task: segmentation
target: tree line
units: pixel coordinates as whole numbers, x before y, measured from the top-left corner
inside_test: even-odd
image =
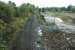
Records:
[[[43,12],[47,11],[58,12],[64,11],[69,12],[73,12],[74,14],[75,10],[75,6],[71,5],[70,5],[66,7],[51,7],[41,8],[38,10]]]

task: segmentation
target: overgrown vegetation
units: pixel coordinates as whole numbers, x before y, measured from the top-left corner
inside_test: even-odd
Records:
[[[68,15],[64,12],[48,12],[48,15],[55,17],[58,17],[62,19],[65,23],[70,22],[69,20],[72,20],[71,16]]]
[[[26,24],[25,23],[30,16],[34,15],[35,9],[36,9],[35,6],[28,3],[27,4],[23,3],[23,4],[19,6],[15,6],[17,5],[13,2],[9,1],[8,3],[3,3],[5,2],[0,1],[0,50],[1,50],[5,49],[6,50],[6,48],[7,48],[9,43],[10,43],[10,41],[14,39],[17,31],[24,25],[22,24]]]
[[[19,6],[15,6],[17,5],[13,2],[9,1],[8,3],[3,3],[5,2],[0,1],[0,50],[4,50],[5,49],[6,50],[8,48],[8,44],[11,43],[9,42],[15,39],[16,32],[24,25],[22,24],[26,24],[25,23],[29,17],[33,16],[35,14],[39,16],[41,16],[39,15],[40,13],[38,12],[49,12],[47,14],[52,16],[56,16],[61,18],[65,21],[69,21],[68,20],[72,18],[68,15],[66,15],[66,12],[71,13],[75,13],[75,6],[71,5],[70,5],[66,8],[67,7],[63,7],[57,8],[59,7],[54,7],[48,8],[50,7],[44,8],[38,8],[31,4],[27,3],[28,4],[24,3],[23,4]],[[45,24],[45,19],[43,23],[43,20],[40,20],[45,18],[41,17],[42,18],[39,17],[40,19],[39,20],[40,24]],[[56,38],[55,36],[54,38]]]

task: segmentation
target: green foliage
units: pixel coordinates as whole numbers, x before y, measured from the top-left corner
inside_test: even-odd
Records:
[[[72,11],[72,7],[74,6],[70,5],[67,7],[67,11]]]
[[[7,19],[8,21],[10,17],[7,15],[8,11],[9,10],[7,5],[5,3],[1,2],[0,3],[0,17],[3,21],[8,22]],[[9,18],[8,19],[8,17],[9,17]]]
[[[72,12],[75,12],[75,7],[72,7]]]
[[[70,5],[66,7],[50,7],[40,8],[39,11],[41,12],[45,12],[49,11],[54,12],[64,12],[62,11],[71,12],[75,12],[75,6],[71,5]]]
[[[23,23],[24,25],[26,21],[30,16],[34,15],[35,9],[37,10],[34,5],[28,4],[30,3],[25,4],[25,3],[20,6],[16,6],[16,4],[15,3],[10,1],[6,4],[6,3],[0,1],[0,36],[1,34],[0,39],[0,47],[2,46],[3,47],[9,46],[7,45],[11,42],[9,41],[13,41],[15,38],[17,30],[18,32],[19,30],[23,25]],[[1,50],[4,48],[0,48],[0,49]]]
[[[4,21],[0,19],[0,32],[3,32],[5,29],[7,24],[5,23],[4,22]]]
[[[28,16],[32,14],[33,12],[34,14],[35,6],[28,3],[26,5],[25,3],[23,4],[19,7],[21,17],[22,16]]]

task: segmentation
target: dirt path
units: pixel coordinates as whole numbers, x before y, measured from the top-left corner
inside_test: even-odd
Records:
[[[37,18],[33,16],[34,17],[30,17],[27,22],[24,26],[19,32],[20,33],[17,33],[16,43],[13,43],[17,45],[11,49],[14,50],[35,50],[36,49],[35,44],[35,42],[37,38],[37,32],[35,30],[39,25]]]

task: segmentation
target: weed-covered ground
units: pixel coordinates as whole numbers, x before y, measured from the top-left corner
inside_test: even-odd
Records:
[[[57,17],[61,18],[65,23],[74,24],[75,14],[75,13],[71,13],[63,12],[48,12],[47,14],[50,16]]]

